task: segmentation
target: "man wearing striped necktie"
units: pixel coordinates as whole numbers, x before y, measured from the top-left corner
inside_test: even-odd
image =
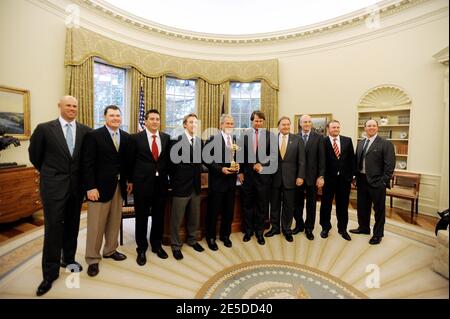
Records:
[[[320,224],[322,227],[321,237],[326,239],[331,228],[331,214],[333,198],[335,198],[336,204],[336,213],[338,233],[346,240],[352,240],[347,231],[349,198],[352,180],[356,173],[355,164],[355,156],[351,138],[340,135],[340,123],[336,120],[332,120],[327,125],[328,133],[328,137],[324,139],[326,153],[325,151],[326,168],[324,177],[325,181],[322,193],[320,212]]]

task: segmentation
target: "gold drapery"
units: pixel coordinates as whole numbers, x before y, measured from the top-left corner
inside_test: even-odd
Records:
[[[110,64],[120,67],[133,67],[146,76],[155,78],[164,75],[171,75],[178,78],[185,79],[201,78],[211,84],[220,84],[229,81],[251,82],[257,80],[265,80],[273,89],[278,89],[278,59],[251,61],[221,61],[205,60],[182,58],[158,53],[125,44],[80,27],[81,28],[68,28],[66,38],[65,65],[79,65],[89,58],[98,57]]]
[[[94,122],[93,118],[94,96],[93,73],[93,64],[94,58],[90,57],[81,64],[79,65],[66,65],[65,94],[73,96],[78,99],[78,114],[77,121],[93,128]]]
[[[164,75],[154,78],[145,76],[135,68],[130,68],[131,76],[131,107],[130,132],[137,132],[138,119],[139,113],[139,104],[140,90],[142,85],[144,91],[145,111],[151,109],[155,109],[160,112],[161,122],[161,130],[163,131],[165,128],[166,97],[166,76]]]
[[[229,81],[221,84],[211,84],[202,79],[197,79],[198,111],[198,117],[201,122],[200,133],[205,132],[203,139],[208,137],[215,132],[209,129],[215,129],[219,128],[220,117],[222,113],[222,105],[224,109],[224,113],[228,113],[229,97]]]
[[[266,128],[268,129],[277,127],[278,117],[278,90],[274,89],[263,79],[261,82],[261,111],[264,112],[266,120],[265,121]]]

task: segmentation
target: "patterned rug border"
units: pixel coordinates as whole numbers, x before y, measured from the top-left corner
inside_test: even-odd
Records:
[[[370,299],[365,294],[340,279],[322,271],[305,265],[292,262],[273,260],[268,261],[255,261],[243,263],[226,268],[212,276],[209,280],[205,282],[195,295],[195,299],[204,299],[208,292],[210,290],[217,287],[223,280],[232,275],[247,268],[266,266],[278,266],[295,268],[313,275],[320,277],[320,278],[332,283],[357,298],[362,299]]]

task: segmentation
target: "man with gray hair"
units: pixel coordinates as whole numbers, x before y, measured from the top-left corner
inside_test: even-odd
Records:
[[[225,247],[232,248],[232,243],[229,237],[231,233],[231,226],[233,218],[237,175],[239,171],[239,164],[233,167],[231,164],[232,160],[232,148],[236,141],[235,135],[233,137],[234,119],[230,114],[223,114],[220,119],[220,125],[221,131],[217,134],[213,136],[207,141],[203,155],[203,159],[208,169],[208,204],[205,227],[206,229],[206,238],[208,246],[212,251],[219,250],[216,241],[216,227],[218,214],[221,213],[221,221],[219,238],[223,243]]]

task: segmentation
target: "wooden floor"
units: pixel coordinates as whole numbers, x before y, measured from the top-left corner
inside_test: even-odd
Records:
[[[43,214],[41,210],[29,217],[10,223],[0,224],[0,243],[14,237],[33,230],[43,225]],[[399,208],[392,208],[386,207],[386,218],[405,223],[411,224],[411,216],[410,212]],[[424,215],[420,215],[415,217],[412,224],[417,226],[426,230],[434,231],[438,218]],[[350,206],[356,209],[356,200],[350,200]]]

